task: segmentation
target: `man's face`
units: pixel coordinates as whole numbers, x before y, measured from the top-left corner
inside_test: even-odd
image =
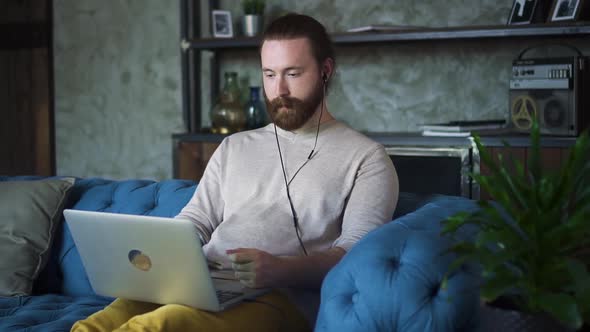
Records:
[[[261,51],[261,59],[265,100],[268,112],[274,123],[282,129],[291,131],[303,127],[319,107],[322,100],[322,83],[320,77],[320,70],[316,61],[312,54],[311,48],[308,39],[304,38],[283,40],[269,40],[264,42]]]

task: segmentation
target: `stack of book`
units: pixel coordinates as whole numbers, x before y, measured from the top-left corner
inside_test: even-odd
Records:
[[[375,24],[377,25],[370,25],[358,27],[351,28],[346,31],[348,32],[393,32],[397,31],[416,30],[424,29],[424,26],[401,25]]]
[[[447,123],[433,124],[427,124],[419,126],[423,136],[432,136],[455,137],[468,137],[474,132],[480,132],[493,131],[505,128],[506,126],[506,121],[502,119],[503,120],[490,120],[468,121],[452,121]]]

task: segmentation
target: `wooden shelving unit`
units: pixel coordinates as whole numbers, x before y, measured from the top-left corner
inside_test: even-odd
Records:
[[[383,45],[395,45],[405,43],[459,41],[504,40],[511,39],[527,39],[568,38],[590,36],[590,22],[580,22],[556,24],[477,26],[430,28],[425,28],[397,31],[376,31],[355,33],[345,32],[332,33],[332,38],[337,47]],[[200,55],[203,50],[212,52],[210,84],[211,88],[211,101],[218,95],[219,75],[219,67],[216,59],[219,52],[225,52],[235,50],[254,50],[260,45],[260,39],[256,37],[212,38],[194,38],[200,34],[194,23],[194,17],[185,17],[181,28],[182,34],[181,46],[183,61],[183,83],[184,117],[189,133],[201,132],[201,112],[200,108],[201,96],[193,92],[201,91],[200,76]],[[193,8],[187,12],[197,12],[190,0],[182,0],[185,8]]]

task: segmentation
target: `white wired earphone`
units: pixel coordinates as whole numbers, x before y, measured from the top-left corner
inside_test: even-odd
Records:
[[[294,228],[300,245],[306,257],[308,254],[301,237],[301,229],[298,220],[298,218],[291,199],[289,187],[290,182],[292,181],[299,172],[309,161],[313,157],[317,143],[319,132],[320,124],[323,113],[328,77],[325,72],[322,73],[323,87],[323,94],[321,103],[320,114],[318,120],[314,145],[307,159],[297,170],[294,174],[290,181],[288,182],[283,160],[279,141],[276,126],[274,123],[274,128],[276,141],[283,174],[285,183],[286,192],[292,215]]]

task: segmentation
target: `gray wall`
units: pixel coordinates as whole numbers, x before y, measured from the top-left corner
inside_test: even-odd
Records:
[[[57,144],[58,173],[85,176],[169,178],[171,174],[171,133],[183,131],[180,101],[179,22],[177,1],[140,0],[55,0],[55,44]],[[445,41],[378,46],[374,45],[342,47],[337,48],[338,69],[333,81],[329,98],[329,109],[338,118],[361,131],[415,131],[419,124],[453,120],[503,118],[508,113],[508,83],[511,61],[525,47],[550,40],[497,40],[475,42]],[[283,11],[290,10],[312,15],[322,22],[330,32],[344,31],[351,27],[380,23],[437,27],[471,25],[494,25],[506,23],[513,0],[386,1],[368,0],[297,1],[268,0],[267,16],[274,16]],[[228,51],[221,56],[221,72],[232,70],[238,72],[244,85],[261,85],[258,57],[255,51]],[[205,125],[209,124],[208,112],[212,105],[209,95],[207,57],[211,54],[204,52],[202,80],[203,84],[202,118]],[[242,14],[239,0],[221,0],[220,7],[231,11],[236,24]],[[590,43],[567,39],[590,54]],[[209,22],[206,16],[202,24],[207,37]],[[239,35],[239,24],[234,29]]]
[[[94,176],[113,178],[148,178],[159,179],[170,178],[172,173],[171,133],[184,131],[182,120],[181,99],[178,1],[144,0],[54,0],[54,37],[56,120],[56,147],[57,173],[61,175]]]

